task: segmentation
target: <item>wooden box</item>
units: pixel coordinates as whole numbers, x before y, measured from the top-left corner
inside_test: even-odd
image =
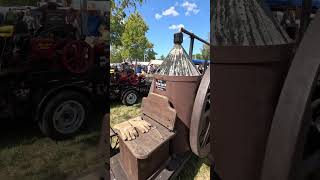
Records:
[[[169,151],[169,141],[175,134],[158,123],[151,120],[147,120],[154,127],[148,133],[140,134],[138,138],[134,140],[130,141],[123,141],[120,137],[120,163],[122,167],[126,173],[128,179],[133,180],[145,180],[156,172],[165,162],[169,160],[170,156]],[[161,135],[163,139],[159,139]]]

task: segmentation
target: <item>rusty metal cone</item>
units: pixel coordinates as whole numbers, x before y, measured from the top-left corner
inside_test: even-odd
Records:
[[[175,44],[173,48],[165,59],[164,61],[159,68],[156,74],[160,75],[175,76],[197,76],[201,75],[189,57],[185,50],[181,45],[182,44]]]

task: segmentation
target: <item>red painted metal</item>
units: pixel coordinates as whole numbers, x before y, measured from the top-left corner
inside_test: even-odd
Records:
[[[83,41],[75,41],[68,43],[64,48],[64,52],[62,60],[62,63],[66,69],[67,68],[70,72],[75,73],[83,73],[87,71],[91,66],[94,62],[94,52],[90,45]]]
[[[30,59],[42,59],[53,60],[56,48],[56,42],[52,39],[35,38],[31,40],[31,54]]]

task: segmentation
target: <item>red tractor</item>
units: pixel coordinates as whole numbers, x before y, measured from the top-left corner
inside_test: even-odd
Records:
[[[70,72],[78,74],[87,72],[90,67],[95,63],[95,60],[101,57],[108,57],[108,55],[106,43],[97,43],[91,46],[85,41],[85,37],[80,35],[79,34],[74,26],[66,23],[66,17],[69,11],[65,9],[57,9],[57,6],[50,5],[52,6],[44,6],[37,9],[33,10],[33,14],[40,15],[37,17],[41,25],[34,33],[30,33],[22,20],[18,14],[18,19],[15,25],[7,28],[8,29],[12,28],[14,33],[13,32],[12,37],[1,38],[2,43],[1,48],[5,53],[1,53],[0,57],[2,65],[2,68],[17,69],[32,69],[41,67],[45,67],[49,69],[65,69]]]
[[[14,121],[21,119],[30,119],[39,125],[39,128],[44,135],[54,139],[60,139],[67,138],[74,135],[86,126],[87,122],[94,120],[93,116],[96,110],[100,110],[100,105],[99,101],[104,101],[100,104],[105,104],[108,84],[106,72],[109,58],[107,46],[107,42],[90,45],[86,42],[84,37],[80,36],[76,27],[66,23],[66,16],[70,11],[69,9],[58,8],[53,5],[30,10],[32,15],[41,25],[35,28],[35,31],[31,31],[22,20],[21,16],[11,24],[7,23],[3,26],[0,26],[0,62],[1,66],[0,73],[0,117]]]

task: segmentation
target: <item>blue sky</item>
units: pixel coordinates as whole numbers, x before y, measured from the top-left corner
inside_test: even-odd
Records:
[[[156,57],[158,58],[162,55],[166,56],[169,52],[173,46],[173,34],[178,31],[179,27],[182,26],[186,29],[194,33],[203,39],[208,40],[209,36],[210,28],[210,0],[146,0],[143,5],[137,7],[138,12],[142,15],[145,21],[149,25],[149,30],[147,34],[148,39],[154,44],[154,49],[156,53],[158,53]],[[199,53],[202,46],[202,43],[196,40],[195,43],[193,54]],[[189,53],[189,43],[190,41],[188,36],[184,34],[184,41],[183,46]]]

